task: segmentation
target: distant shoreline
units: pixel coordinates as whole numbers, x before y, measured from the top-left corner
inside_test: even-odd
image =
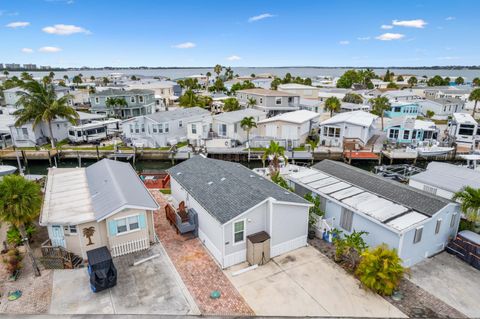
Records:
[[[268,67],[270,66],[252,67],[247,66],[231,67],[238,69],[368,69],[393,69],[400,70],[404,69],[415,70],[480,70],[480,65],[472,66],[467,66],[453,65],[451,66],[421,66],[413,67],[403,66],[405,67],[395,66],[382,67],[374,66],[339,66],[335,67],[321,66],[288,66]],[[182,67],[148,67],[144,66],[140,67],[110,67],[98,67],[92,68],[88,67],[72,68],[74,67],[64,68],[59,68],[53,67],[49,69],[37,69],[33,70],[19,69],[0,69],[2,72],[5,70],[13,72],[21,72],[25,71],[30,72],[67,71],[83,71],[81,70],[89,71],[122,70],[172,70],[179,69],[177,70],[190,69],[212,69],[213,66]]]

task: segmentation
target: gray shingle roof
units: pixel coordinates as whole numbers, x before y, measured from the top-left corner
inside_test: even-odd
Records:
[[[263,177],[260,176],[241,164],[196,156],[171,168],[167,172],[204,208],[216,219],[222,224],[227,222],[270,197],[280,201],[308,204],[308,202],[299,196],[284,189]]]
[[[98,96],[121,96],[140,95],[154,95],[154,91],[153,90],[143,89],[133,89],[129,90],[115,89],[109,89],[105,90],[92,94],[93,97]]]
[[[159,207],[140,179],[129,163],[119,162],[107,159],[104,159],[86,168],[86,175],[95,215],[96,221],[101,220],[112,213],[125,208],[140,208],[154,210]]]
[[[400,183],[390,180],[344,163],[328,160],[324,160],[312,167],[359,187],[392,201],[411,208],[416,211],[430,217],[451,202],[449,200],[442,198]]]
[[[157,112],[153,114],[146,115],[146,117],[152,120],[160,123],[180,119],[185,119],[194,116],[209,115],[210,113],[209,111],[200,107],[192,107],[188,108],[181,108],[171,111]]]

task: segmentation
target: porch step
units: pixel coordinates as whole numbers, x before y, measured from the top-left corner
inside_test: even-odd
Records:
[[[80,268],[83,263],[83,259],[80,257],[72,253],[72,257],[71,257],[73,268]]]

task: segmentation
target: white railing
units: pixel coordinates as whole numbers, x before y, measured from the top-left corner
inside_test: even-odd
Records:
[[[316,236],[320,238],[323,238],[323,234],[326,232],[331,232],[333,229],[333,218],[328,218],[330,219],[320,219],[317,223],[316,227],[317,233],[316,231]],[[332,234],[330,233],[328,240],[330,243],[332,240]]]
[[[148,238],[140,238],[142,239],[133,240],[125,242],[122,243],[111,247],[111,252],[113,257],[117,257],[120,256],[134,252],[147,249],[149,248],[149,243]]]

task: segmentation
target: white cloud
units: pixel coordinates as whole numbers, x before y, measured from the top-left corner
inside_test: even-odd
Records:
[[[47,46],[43,46],[45,47],[41,47],[38,51],[40,52],[49,53],[55,53],[61,51],[62,49],[58,47]]]
[[[226,58],[226,59],[230,61],[236,61],[241,60],[241,57],[236,55],[233,55]]]
[[[456,18],[457,17],[450,16],[444,19],[447,21],[455,20]]]
[[[249,22],[253,22],[261,20],[268,18],[271,18],[276,16],[270,13],[263,13],[265,14],[256,15],[258,16],[253,16],[248,19]]]
[[[24,22],[18,21],[20,22],[13,22],[6,25],[6,27],[13,28],[22,28],[26,27],[30,25],[30,22]]]
[[[357,37],[357,40],[361,41],[365,41],[370,40],[370,37],[368,36],[366,37]]]
[[[395,26],[399,26],[417,28],[424,28],[427,23],[422,19],[416,19],[414,20],[393,20],[392,23]]]
[[[445,56],[443,57],[437,57],[437,60],[456,60],[461,59],[461,57],[455,56]]]
[[[343,45],[347,45],[351,43],[347,40],[343,40],[338,42],[340,43],[338,44]]]
[[[387,29],[391,29],[394,27],[391,25],[381,25],[382,26],[379,28],[384,29],[386,30]]]
[[[73,25],[57,24],[53,26],[48,26],[43,28],[42,31],[46,33],[60,35],[69,35],[79,33],[90,34],[91,32],[82,27],[77,26]]]
[[[33,53],[33,49],[29,48],[23,48],[22,47],[21,52],[26,53]]]
[[[185,42],[183,43],[177,44],[172,46],[173,48],[184,49],[188,49],[196,47],[196,44],[191,42]]]
[[[404,38],[404,36],[403,34],[395,33],[385,33],[381,35],[376,37],[376,39],[384,41],[398,40]]]

